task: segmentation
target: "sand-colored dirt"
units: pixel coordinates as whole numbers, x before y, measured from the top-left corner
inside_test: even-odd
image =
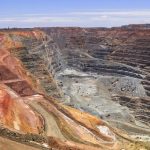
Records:
[[[0,123],[6,128],[13,130],[10,134],[2,135],[12,139],[12,135],[17,136],[16,130],[22,138],[27,137],[29,141],[27,142],[39,142],[40,145],[42,141],[41,139],[44,139],[45,148],[51,147],[64,150],[72,149],[73,150],[119,150],[123,149],[140,150],[145,150],[150,147],[142,141],[142,143],[128,136],[128,133],[119,130],[97,117],[71,107],[59,104],[57,100],[50,96],[44,90],[39,90],[43,86],[40,83],[46,84],[48,82],[39,82],[42,80],[46,81],[44,76],[46,72],[44,69],[47,68],[47,73],[52,74],[48,68],[50,64],[46,65],[45,60],[37,55],[43,48],[47,52],[51,50],[51,48],[56,48],[55,53],[58,53],[58,43],[54,44],[52,37],[39,29],[32,29],[34,30],[8,31],[0,32],[0,60],[1,64],[0,69]],[[99,94],[96,91],[101,89],[101,87],[96,87],[96,80],[89,80],[89,86],[81,82],[76,81],[74,84],[67,83],[69,88],[72,89],[71,94],[76,96],[79,101],[85,100],[85,103],[89,101],[88,96]],[[34,147],[26,146],[26,140],[20,142],[25,144],[18,143],[19,139],[13,138],[17,140],[17,143],[0,137],[0,150],[5,148],[8,150],[31,149],[36,150]],[[42,73],[36,72],[40,77],[33,76],[30,71],[36,68],[36,63],[33,61],[38,58],[44,61],[42,63],[44,70]],[[74,40],[74,38],[71,38],[72,47],[77,42],[80,48],[84,48],[83,39]],[[76,51],[80,53],[80,57],[86,57],[91,60],[95,57],[85,52]],[[56,69],[60,70],[59,66],[63,62],[52,62],[54,66],[52,72]],[[55,88],[48,85],[47,91],[55,92],[58,94]],[[29,57],[24,57],[24,53],[30,49],[29,60],[25,60]],[[46,58],[50,61],[52,55],[47,53]],[[23,60],[27,64],[28,70],[23,64]],[[56,58],[60,58],[60,54],[58,54]],[[22,55],[22,59],[19,59],[19,55]],[[50,79],[55,81],[52,75]],[[35,51],[32,56],[31,51]],[[42,71],[39,67],[37,71]],[[105,92],[103,99],[107,94]],[[35,133],[35,135],[29,134],[30,133]],[[138,74],[130,74],[135,76]],[[83,78],[88,74],[84,74]],[[15,54],[17,50],[19,53]],[[72,30],[68,31],[72,33]],[[98,59],[94,59],[95,62]],[[85,99],[81,98],[85,96]],[[45,144],[45,138],[47,142]]]

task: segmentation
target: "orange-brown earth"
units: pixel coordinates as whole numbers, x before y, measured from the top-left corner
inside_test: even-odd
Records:
[[[32,110],[31,110],[29,106],[25,105],[21,99],[22,98],[13,98],[9,95],[4,87],[0,87],[0,119],[2,124],[20,131],[27,132],[39,133],[39,129],[41,128],[42,124],[42,123],[38,115]]]
[[[149,149],[150,147],[149,143],[141,142],[131,138],[127,133],[110,125],[101,119],[84,112],[59,103],[58,102],[56,97],[60,94],[61,95],[59,88],[53,77],[53,72],[48,71],[42,61],[37,65],[42,64],[44,67],[38,66],[33,67],[32,61],[33,57],[25,60],[26,63],[31,63],[30,68],[27,68],[24,62],[25,61],[20,58],[22,51],[25,58],[24,53],[29,48],[36,52],[40,48],[46,47],[45,45],[49,42],[53,42],[49,36],[46,33],[39,29],[19,29],[15,30],[2,30],[0,33],[0,119],[1,127],[3,132],[0,132],[0,146],[3,150],[6,143],[12,145],[12,149],[16,147],[21,149],[23,144],[26,149],[35,149],[35,147],[46,149],[52,149],[50,148],[66,150],[68,149],[77,150],[114,150],[127,149],[132,150]],[[8,138],[17,142],[15,146],[15,142],[9,142],[2,138]],[[52,87],[46,89],[45,84],[48,84]],[[31,69],[39,69],[39,73]],[[11,150],[9,145],[6,150]],[[48,89],[50,94],[48,94],[47,89]],[[24,145],[29,145],[33,147],[26,146]],[[52,46],[56,47],[58,46],[54,45]]]

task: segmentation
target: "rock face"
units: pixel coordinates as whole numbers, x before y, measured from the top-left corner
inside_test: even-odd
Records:
[[[13,149],[19,148],[23,145],[28,149],[37,149],[64,149],[99,150],[103,149],[108,150],[112,150],[129,149],[133,150],[150,148],[149,141],[150,140],[149,133],[150,121],[149,116],[150,94],[150,64],[149,60],[150,40],[150,30],[148,25],[131,25],[112,29],[102,28],[46,28],[24,29],[0,30],[0,123],[0,148],[10,140],[15,140],[15,142],[9,142]],[[2,138],[8,138],[8,141]]]
[[[39,129],[42,125],[39,118],[38,117],[29,107],[22,102],[17,99],[12,99],[8,93],[2,89],[0,91],[0,113],[1,123],[5,125],[20,131],[27,132],[39,133],[38,132],[38,127]]]
[[[42,51],[44,53],[46,64],[50,66],[50,62],[52,67],[48,68],[51,72],[54,72],[55,78],[59,82],[59,86],[62,90],[64,95],[65,103],[105,118],[114,119],[115,115],[128,122],[135,122],[135,119],[148,125],[148,127],[150,122],[149,115],[149,98],[150,94],[149,81],[150,64],[149,60],[150,44],[150,30],[147,26],[141,25],[137,26],[131,25],[129,26],[125,26],[118,28],[113,28],[109,29],[103,28],[86,29],[82,28],[51,28],[41,29],[53,40],[52,44],[48,42],[46,48],[50,48],[46,52]],[[119,107],[113,101],[114,97],[120,97],[120,99],[131,97],[129,99],[137,99],[138,107],[137,106],[132,107],[132,100],[124,103],[123,105],[119,102],[123,107]],[[52,53],[56,53],[57,57],[49,55]],[[110,102],[112,104],[112,108],[108,108]],[[47,62],[47,58],[51,60]],[[135,107],[139,110],[135,111]],[[54,47],[51,45],[57,45]],[[123,114],[125,110],[126,114]]]

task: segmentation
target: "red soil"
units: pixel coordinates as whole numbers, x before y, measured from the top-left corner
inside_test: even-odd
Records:
[[[11,98],[11,97],[5,90],[1,89],[0,90],[0,121],[2,124],[15,129],[18,130],[25,132],[38,133],[40,128],[41,128],[41,122],[39,116],[38,116],[33,112],[29,106],[28,106],[22,101],[18,99],[14,100],[16,99]]]
[[[18,78],[17,75],[16,75],[9,70],[9,69],[4,66],[0,65],[0,81],[8,80],[17,79]]]
[[[6,83],[6,85],[10,87],[12,89],[19,94],[19,95],[24,97],[25,96],[30,96],[35,94],[35,93],[29,84],[25,81],[20,81],[16,82]]]

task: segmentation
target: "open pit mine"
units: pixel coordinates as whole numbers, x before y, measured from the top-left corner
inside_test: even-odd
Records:
[[[46,28],[21,29],[1,29],[0,32],[0,150],[150,150],[150,25],[147,24],[143,25],[131,25],[114,28]]]

